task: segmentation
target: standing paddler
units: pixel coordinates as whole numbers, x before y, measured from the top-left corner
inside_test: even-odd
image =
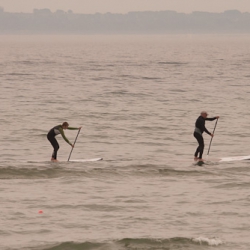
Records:
[[[211,118],[207,118],[208,115],[206,111],[202,111],[200,115],[197,119],[195,123],[194,137],[197,139],[199,145],[196,150],[194,156],[194,160],[199,161],[203,161],[202,157],[204,149],[204,140],[202,135],[204,131],[212,137],[214,136],[214,134],[209,132],[206,128],[205,125],[205,120],[212,121],[219,118],[219,116],[218,116]]]
[[[69,129],[70,130],[80,130],[81,128],[82,127],[77,128],[69,127],[69,124],[66,122],[65,121],[62,125],[58,125],[54,127],[48,132],[47,137],[47,138],[50,142],[53,147],[54,150],[52,156],[51,161],[56,162],[58,162],[57,157],[57,152],[59,149],[59,145],[55,137],[56,136],[59,134],[61,134],[63,138],[67,143],[73,147],[74,147],[74,144],[70,143],[68,139],[66,137],[63,130]]]

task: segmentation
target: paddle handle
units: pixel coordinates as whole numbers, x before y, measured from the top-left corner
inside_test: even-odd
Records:
[[[211,137],[211,138],[208,150],[207,155],[209,155],[211,145],[213,137]],[[217,118],[213,131],[213,136],[215,131],[217,125],[218,119],[219,118]]]
[[[82,128],[79,129],[77,134],[73,145],[74,146],[76,142],[81,129]],[[74,148],[73,146],[71,150],[71,151],[69,155],[68,160],[69,161],[73,150]]]

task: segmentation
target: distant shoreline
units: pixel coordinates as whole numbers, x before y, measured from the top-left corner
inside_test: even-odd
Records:
[[[135,12],[129,12],[126,14],[116,14],[108,13],[102,14],[98,13],[94,14],[76,14],[71,11],[66,12],[59,10],[53,13],[48,9],[34,9],[33,13],[12,13],[4,12],[3,8],[0,8],[0,34],[76,34],[127,34],[214,34],[246,34],[250,33],[250,13],[246,12],[243,13],[237,10],[229,10],[222,13],[199,12],[195,11],[190,14],[180,13],[173,11],[157,11]]]

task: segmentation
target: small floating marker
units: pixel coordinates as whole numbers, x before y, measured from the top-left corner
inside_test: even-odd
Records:
[[[38,212],[39,214],[43,214],[43,210],[39,210]]]

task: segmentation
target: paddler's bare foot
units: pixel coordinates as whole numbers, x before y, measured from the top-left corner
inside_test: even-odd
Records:
[[[51,161],[54,162],[59,162],[57,159],[51,158]]]
[[[204,161],[201,157],[201,160],[199,157],[198,161],[200,162],[204,162]]]
[[[197,161],[198,159],[198,157],[194,157],[194,161]]]

